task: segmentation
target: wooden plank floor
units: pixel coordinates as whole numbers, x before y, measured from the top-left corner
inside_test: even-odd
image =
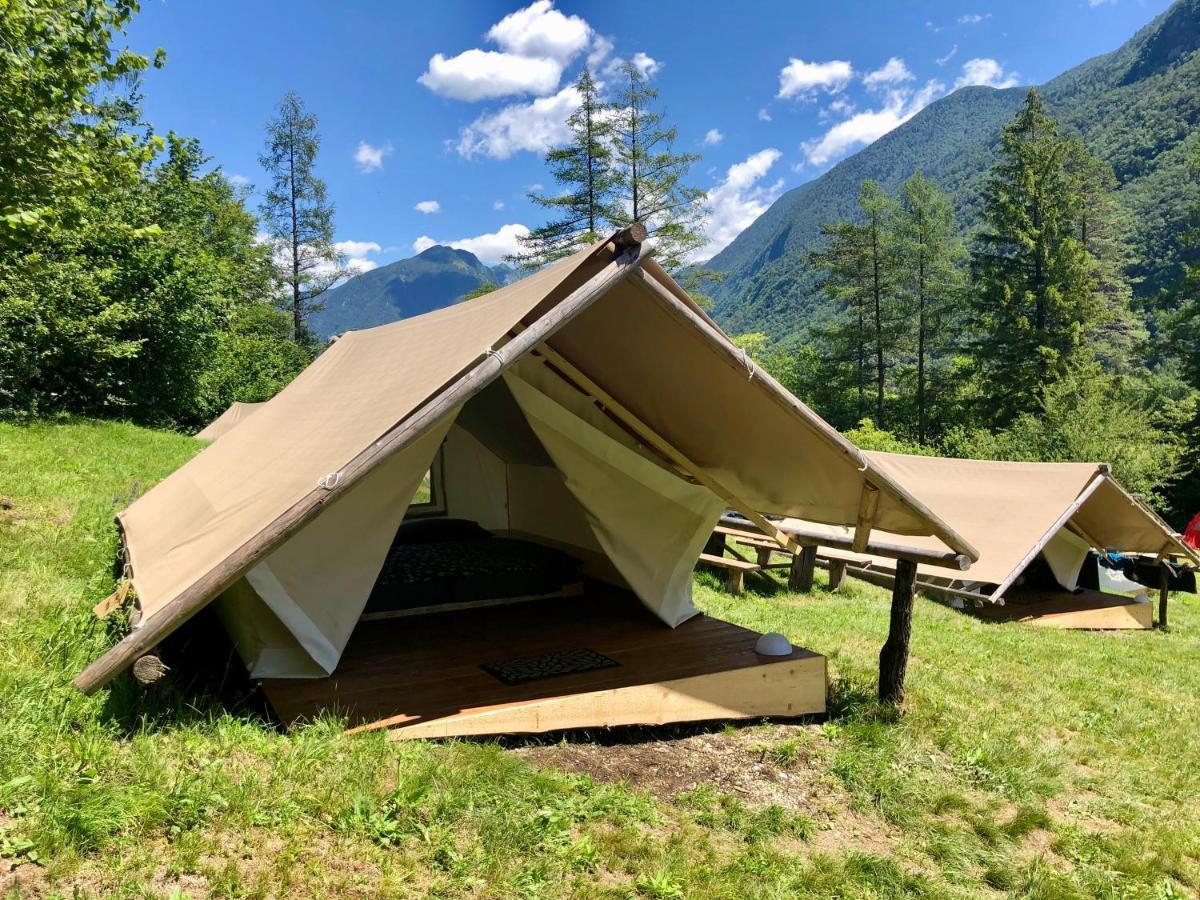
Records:
[[[1044,627],[1066,629],[1099,630],[1147,629],[1152,627],[1153,604],[1092,590],[1084,590],[1077,594],[1052,591],[1042,591],[1014,588],[1007,593],[1005,606],[986,604],[982,607],[968,609],[969,612],[992,621],[1020,621]]]
[[[753,649],[759,634],[702,614],[671,630],[645,610],[631,594],[590,582],[584,596],[501,607],[359,623],[333,676],[311,680],[266,680],[262,683],[273,708],[285,723],[311,718],[323,709],[336,709],[349,715],[351,726],[415,725],[502,705],[676,681],[795,660],[819,663],[821,683],[819,708],[802,709],[794,714],[824,711],[824,659],[799,647],[788,657],[761,657]],[[481,669],[483,663],[587,647],[619,662],[617,667],[546,678],[521,685],[508,685]]]

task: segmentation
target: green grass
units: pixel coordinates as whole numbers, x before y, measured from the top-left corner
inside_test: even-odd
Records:
[[[137,481],[143,490],[200,449],[191,439],[112,423],[62,422],[0,428],[0,548],[0,894],[108,896],[851,897],[1195,897],[1200,880],[1200,600],[1175,601],[1170,633],[1094,634],[986,624],[923,600],[917,607],[905,715],[880,710],[872,701],[876,660],[887,623],[886,593],[856,582],[843,594],[721,593],[709,576],[697,576],[697,598],[705,610],[759,630],[776,629],[831,659],[831,715],[804,727],[761,725],[707,735],[745,757],[744,767],[790,774],[795,804],[763,803],[705,784],[674,798],[530,763],[523,753],[489,742],[389,743],[380,734],[346,738],[330,720],[282,736],[250,713],[232,714],[201,697],[173,694],[169,683],[145,692],[124,679],[89,699],[72,690],[71,676],[115,639],[115,624],[96,622],[89,608],[112,589],[113,514]]]

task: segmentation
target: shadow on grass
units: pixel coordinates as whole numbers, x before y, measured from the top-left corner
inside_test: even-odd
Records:
[[[203,724],[228,716],[242,719],[264,729],[280,730],[281,726],[275,718],[261,687],[250,678],[226,632],[211,609],[205,609],[163,642],[158,651],[170,669],[166,676],[152,684],[140,684],[127,669],[112,682],[101,714],[107,722],[117,727],[124,738],[148,731],[163,731]]]

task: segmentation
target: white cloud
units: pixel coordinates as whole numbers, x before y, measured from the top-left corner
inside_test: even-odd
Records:
[[[707,244],[697,252],[697,260],[710,258],[722,249],[764,212],[778,196],[782,188],[782,178],[769,186],[760,183],[781,156],[779,149],[767,148],[728,168],[723,182],[708,192],[703,202]]]
[[[800,146],[809,164],[820,166],[843,155],[853,148],[871,143],[909,119],[944,91],[944,85],[937,81],[930,81],[917,92],[904,88],[890,91],[883,108],[862,111],[830,128],[821,138],[805,142]]]
[[[428,70],[418,78],[419,82],[438,94],[458,100],[475,101],[517,94],[545,95],[555,90],[562,75],[563,65],[551,58],[530,58],[508,53],[471,49],[451,58],[436,53],[430,60]]]
[[[1092,9],[1108,3],[1116,3],[1116,0],[1088,0],[1089,5]]]
[[[449,241],[439,241],[423,234],[412,243],[414,252],[419,253],[439,244],[471,252],[487,265],[494,265],[502,261],[505,256],[517,253],[520,249],[519,238],[529,234],[529,229],[521,224],[506,224],[495,232],[472,237]]]
[[[925,24],[925,28],[930,31],[934,33],[938,33],[942,31],[944,27],[938,26],[931,20],[926,20]]]
[[[590,57],[604,58],[611,49],[611,40],[598,37],[593,42],[593,31],[586,21],[578,16],[564,14],[554,9],[552,0],[536,0],[528,6],[507,15],[487,32],[486,38],[500,47],[500,51],[472,48],[450,57],[438,52],[430,59],[427,70],[417,80],[437,94],[459,100],[476,101],[523,94],[545,96],[557,90],[565,66],[577,55],[591,45],[593,49]]]
[[[720,130],[713,128],[707,131],[703,139],[703,144],[710,146],[718,144],[725,138],[723,134]]]
[[[415,210],[425,214],[432,214],[440,212],[440,203],[436,200],[419,201],[414,207]]]
[[[383,158],[392,153],[393,149],[390,143],[380,146],[374,146],[365,141],[360,141],[354,154],[354,159],[360,171],[367,174],[380,170],[383,166]]]
[[[572,84],[553,95],[536,99],[529,103],[509,105],[495,112],[482,115],[469,125],[461,129],[456,147],[458,153],[467,159],[481,154],[496,159],[506,159],[521,151],[540,153],[567,140],[571,136],[565,121],[581,103],[579,93]]]
[[[869,90],[903,82],[914,80],[915,76],[908,68],[903,59],[898,57],[891,57],[882,67],[863,76],[863,83]]]
[[[243,175],[235,174],[228,177],[228,179],[231,184],[238,185],[246,185],[251,183],[250,179]]]
[[[492,207],[494,211],[499,211],[503,209],[505,205],[503,201],[497,200],[493,202]]]
[[[991,18],[991,13],[981,14],[966,14],[962,15],[957,18],[957,23],[961,25],[970,25],[982,23],[984,21]]]
[[[855,112],[857,108],[855,103],[846,97],[842,96],[835,99],[825,108],[819,113],[819,120],[825,121],[831,118],[843,118],[847,117]]]
[[[587,46],[591,38],[592,30],[585,20],[577,16],[567,16],[553,8],[552,0],[537,0],[529,6],[508,15],[488,31],[487,37],[509,53],[524,57],[553,59],[563,66]]]
[[[773,120],[769,112],[766,108],[760,108],[758,112],[757,117],[760,121],[769,122]]]
[[[587,65],[590,70],[597,70],[606,58],[610,55],[614,48],[614,42],[609,38],[598,34],[594,36],[592,46],[587,57]]]
[[[989,58],[977,58],[966,61],[963,65],[961,76],[955,81],[954,88],[972,85],[981,85],[999,88],[1009,88],[1019,84],[1019,75],[1015,72],[1006,73],[1003,67],[997,60]]]
[[[835,93],[843,89],[853,76],[853,69],[849,61],[835,60],[821,63],[804,61],[793,57],[780,72],[780,85],[777,97],[783,99],[797,97],[810,100],[818,88],[830,93]]]
[[[333,245],[340,256],[344,258],[343,269],[350,274],[360,274],[378,267],[378,262],[368,258],[369,254],[378,253],[382,250],[380,243],[369,241],[358,241],[348,240],[337,242]]]
[[[938,57],[935,61],[938,66],[944,66],[958,53],[959,47],[956,42],[944,56]]]
[[[629,59],[644,79],[650,79],[660,72],[664,64],[643,52],[639,51]],[[626,64],[626,60],[621,57],[613,57],[603,69],[603,74],[609,77],[617,77]]]

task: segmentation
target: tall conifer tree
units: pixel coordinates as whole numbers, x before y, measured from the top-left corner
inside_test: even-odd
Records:
[[[617,224],[623,226],[635,221],[644,223],[656,240],[656,258],[671,271],[678,268],[705,242],[701,225],[703,190],[685,184],[690,167],[701,158],[699,154],[676,153],[677,128],[665,124],[665,114],[654,106],[659,92],[649,84],[644,68],[628,60],[621,68],[620,87],[614,110],[614,151],[616,199],[614,214]]]
[[[1020,113],[1002,132],[999,162],[993,167],[984,191],[984,228],[976,240],[972,260],[976,329],[975,353],[988,404],[985,417],[999,423],[1036,408],[1043,387],[1069,371],[1072,364],[1091,355],[1090,337],[1103,319],[1104,304],[1099,301],[1097,265],[1082,241],[1077,177],[1078,147],[1060,134],[1057,124],[1046,112],[1037,90],[1031,90]]]
[[[934,369],[944,345],[944,328],[948,319],[954,316],[963,298],[963,278],[962,261],[966,253],[956,237],[957,230],[950,200],[918,171],[905,182],[902,188],[896,235],[897,284],[905,305],[911,338],[915,342],[917,433],[918,442],[925,445],[929,437],[929,422]]]
[[[316,117],[307,111],[300,97],[290,90],[279,103],[276,116],[268,122],[265,151],[259,158],[271,181],[260,210],[264,228],[276,247],[276,266],[279,279],[286,288],[285,304],[292,317],[294,339],[299,343],[309,342],[306,319],[322,308],[320,296],[342,276],[338,269],[339,258],[333,243],[334,229],[334,206],[327,196],[326,185],[314,172],[320,142]]]
[[[521,238],[521,250],[508,259],[528,268],[534,268],[568,255],[599,239],[614,220],[613,117],[610,110],[599,98],[597,86],[590,72],[585,69],[576,82],[580,105],[567,121],[571,136],[570,143],[547,152],[545,160],[556,183],[566,189],[558,194],[529,193],[529,197],[537,205],[552,211],[558,217]]]
[[[862,185],[858,201],[862,216],[861,222],[842,222],[824,226],[823,233],[831,239],[827,248],[812,255],[809,263],[823,275],[822,287],[840,306],[838,318],[825,336],[835,358],[844,361],[852,360],[860,417],[865,413],[865,400],[868,382],[873,386],[875,425],[884,428],[887,373],[894,361],[896,329],[902,320],[897,301],[897,263],[895,233],[898,206],[875,181],[865,180]]]

